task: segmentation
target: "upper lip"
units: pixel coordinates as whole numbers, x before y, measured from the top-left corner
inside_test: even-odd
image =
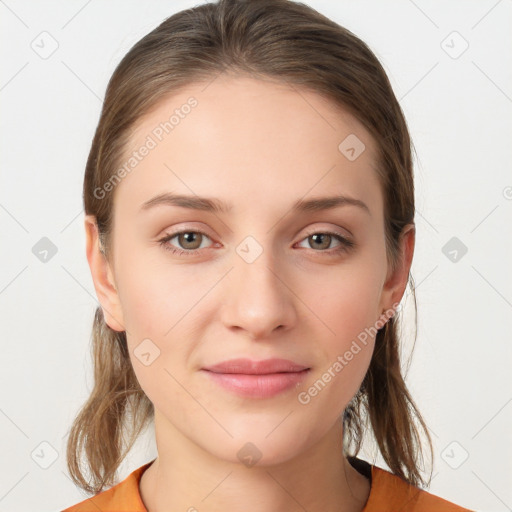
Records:
[[[257,361],[241,358],[224,361],[204,368],[202,369],[218,373],[258,374],[268,374],[286,372],[299,372],[310,368],[296,363],[290,360],[275,358]]]

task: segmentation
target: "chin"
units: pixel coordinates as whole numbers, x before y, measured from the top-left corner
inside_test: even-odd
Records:
[[[292,459],[307,448],[309,438],[305,432],[298,434],[301,429],[293,428],[290,424],[286,426],[274,421],[265,424],[257,428],[250,424],[245,424],[245,428],[240,427],[237,432],[231,431],[233,438],[224,438],[224,442],[215,443],[203,447],[217,458],[233,463],[240,464],[249,467],[275,466],[286,462]]]

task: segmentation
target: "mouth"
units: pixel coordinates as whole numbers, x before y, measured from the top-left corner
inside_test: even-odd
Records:
[[[202,369],[216,373],[232,374],[235,373],[240,374],[255,375],[259,375],[281,373],[288,373],[299,372],[310,368],[306,366],[302,365],[290,360],[275,358],[257,361],[241,358],[224,361]]]
[[[261,361],[252,361],[248,359],[234,359],[206,367],[201,370],[214,382],[225,390],[247,398],[270,398],[300,385],[312,368],[284,359],[269,359]]]

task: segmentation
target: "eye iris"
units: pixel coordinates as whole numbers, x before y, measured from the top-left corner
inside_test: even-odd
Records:
[[[330,244],[331,239],[331,235],[325,234],[315,234],[308,237],[313,240],[314,240],[315,243],[319,241],[318,239],[320,239],[320,243],[322,246],[318,248],[328,248]],[[325,237],[327,240],[327,244],[322,244],[322,241]]]
[[[199,237],[203,236],[199,233],[191,232],[186,232],[178,235],[179,239],[179,244],[184,248],[193,250],[199,248],[201,244],[201,240]],[[199,239],[199,244],[197,244],[197,239]],[[192,245],[192,247],[189,246],[190,242]],[[195,243],[198,246],[194,246]],[[196,240],[193,239],[196,238]]]

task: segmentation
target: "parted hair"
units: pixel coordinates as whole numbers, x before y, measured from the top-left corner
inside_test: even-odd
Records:
[[[400,262],[400,244],[404,226],[414,223],[415,208],[412,153],[414,149],[403,113],[383,67],[369,46],[351,32],[305,4],[288,0],[220,0],[184,10],[169,17],[135,44],[122,59],[109,80],[100,116],[86,164],[83,188],[84,214],[95,216],[104,257],[110,262],[113,207],[113,191],[100,196],[97,191],[117,173],[135,124],[165,97],[195,82],[212,80],[222,73],[271,79],[316,92],[352,114],[364,125],[376,142],[378,160],[376,169],[384,200],[384,224],[387,261],[393,270]],[[73,421],[67,443],[67,466],[74,483],[89,493],[97,493],[115,484],[117,470],[142,431],[155,418],[153,405],[141,388],[131,365],[125,331],[114,331],[106,324],[102,309],[98,306],[94,316],[91,339],[94,382],[92,391]],[[400,354],[400,324],[402,312],[397,312],[377,333],[371,361],[361,386],[345,410],[343,417],[343,450],[348,457],[360,453],[364,435],[371,435],[390,471],[415,486],[428,486],[422,474],[425,449],[423,436],[432,461],[432,444],[427,427],[406,386]],[[413,277],[409,274],[408,281],[417,311]]]

